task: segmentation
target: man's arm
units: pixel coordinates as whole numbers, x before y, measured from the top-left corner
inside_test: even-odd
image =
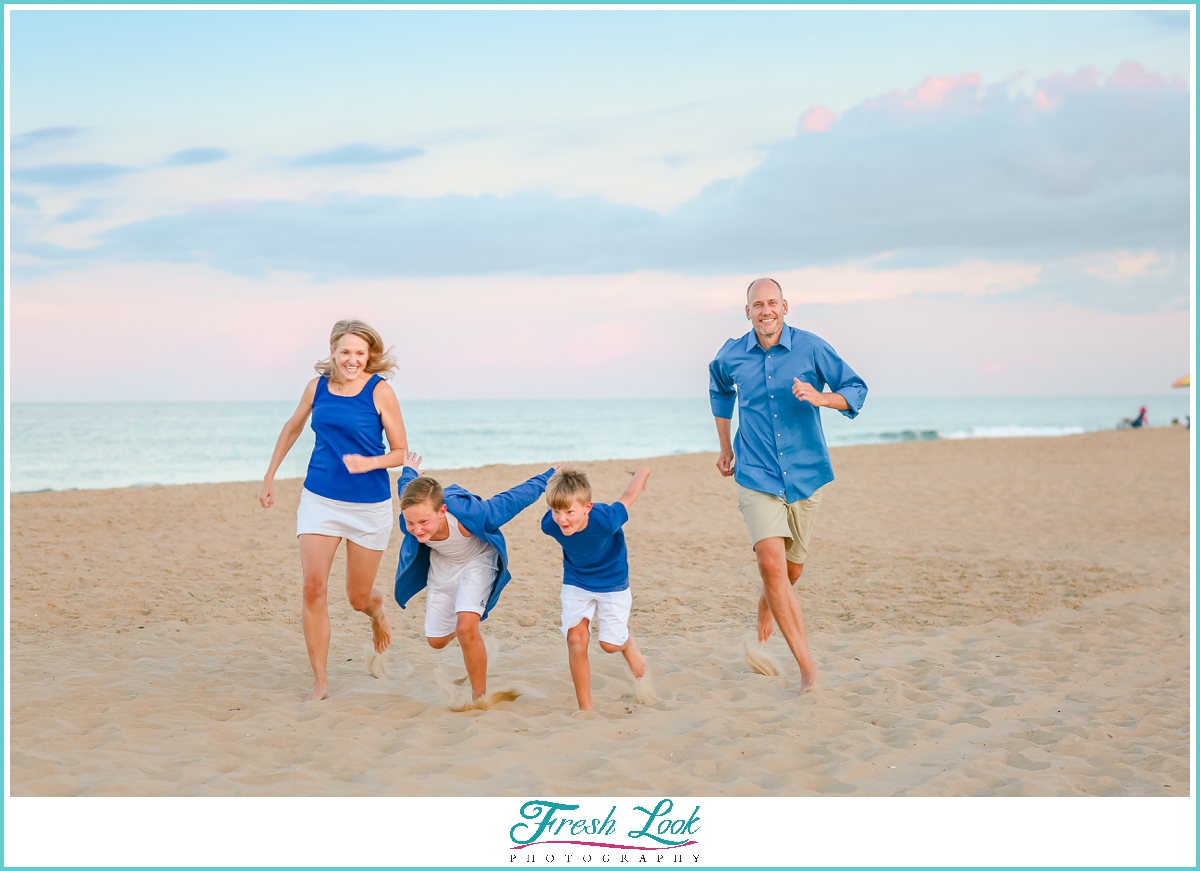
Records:
[[[710,405],[714,418],[720,443],[720,455],[717,462],[717,468],[722,475],[728,477],[734,474],[734,455],[731,440],[731,420],[736,402],[736,385],[719,356],[710,363]]]
[[[717,463],[717,468],[722,475],[727,477],[734,475],[734,455],[731,440],[731,418],[714,417],[720,444],[720,453]]]
[[[637,498],[646,488],[646,483],[651,472],[650,468],[646,466],[641,466],[630,473],[633,477],[631,481],[622,495],[617,501],[621,502],[628,510]]]
[[[846,364],[828,343],[819,340],[814,353],[814,363],[818,377],[830,386],[831,393],[820,393],[814,386],[794,379],[793,392],[798,400],[806,401],[815,406],[828,407],[841,411],[846,417],[853,418],[859,413],[867,394],[867,385],[850,366]]]

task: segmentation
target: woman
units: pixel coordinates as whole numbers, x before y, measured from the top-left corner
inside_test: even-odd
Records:
[[[265,509],[274,505],[274,475],[302,431],[311,412],[316,439],[297,512],[297,529],[304,582],[303,631],[314,678],[313,690],[302,698],[306,701],[328,698],[327,667],[330,633],[326,586],[339,540],[346,538],[347,596],[352,607],[371,618],[374,648],[381,654],[391,642],[381,593],[374,588],[375,577],[393,526],[390,480],[386,469],[402,465],[407,449],[406,434],[397,398],[380,373],[390,376],[397,366],[394,357],[385,351],[380,334],[360,320],[348,319],[335,323],[330,338],[330,357],[315,364],[319,376],[308,383],[297,408],[279,435],[259,499]],[[381,434],[386,433],[390,450],[385,453]]]

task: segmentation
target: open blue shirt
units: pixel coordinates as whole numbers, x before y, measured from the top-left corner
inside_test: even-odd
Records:
[[[759,343],[753,330],[739,338],[727,340],[710,365],[710,407],[715,418],[731,419],[736,404],[739,423],[734,441],[735,479],[742,487],[782,497],[789,503],[809,498],[818,488],[835,479],[820,419],[820,410],[809,403],[797,400],[791,390],[796,377],[822,391],[826,386],[846,399],[849,409],[840,413],[853,419],[859,412],[867,394],[867,386],[823,338],[784,324],[778,344],[766,350]]]
[[[549,510],[542,518],[541,527],[544,533],[551,536],[562,546],[564,559],[564,583],[593,592],[614,592],[629,589],[629,574],[626,545],[622,527],[630,518],[625,504],[619,501],[611,504],[595,502],[590,510],[587,526],[571,535],[564,535]]]

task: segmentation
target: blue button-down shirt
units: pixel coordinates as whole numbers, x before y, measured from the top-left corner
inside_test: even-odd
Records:
[[[821,423],[819,408],[795,398],[792,389],[795,377],[823,391],[826,385],[846,399],[849,408],[840,413],[852,419],[859,413],[868,391],[865,383],[821,337],[784,324],[779,342],[768,350],[761,347],[753,330],[740,338],[728,340],[710,365],[710,404],[714,417],[732,419],[735,403],[740,421],[734,442],[736,482],[746,488],[783,497],[789,503],[809,498],[818,488],[835,479]]]

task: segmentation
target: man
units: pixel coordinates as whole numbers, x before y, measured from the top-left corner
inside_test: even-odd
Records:
[[[819,687],[820,679],[808,648],[801,608],[792,586],[801,577],[822,487],[834,478],[817,408],[833,408],[853,419],[861,408],[868,389],[863,381],[822,338],[783,323],[789,308],[778,281],[761,277],[748,286],[745,312],[754,329],[742,337],[728,340],[710,365],[710,402],[722,449],[716,466],[723,476],[736,476],[740,508],[749,529],[762,580],[757,625],[759,642],[765,642],[777,622],[801,670],[801,693]],[[740,416],[735,446],[731,442],[731,418],[736,404]]]

